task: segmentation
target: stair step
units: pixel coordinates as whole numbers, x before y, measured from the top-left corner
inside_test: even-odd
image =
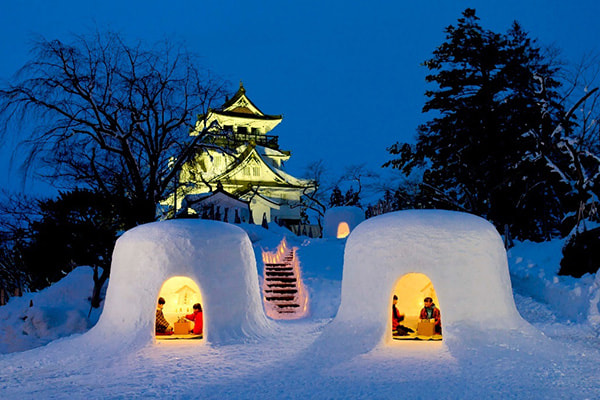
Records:
[[[270,288],[295,288],[296,286],[296,284],[292,283],[282,283],[270,282],[272,283],[267,283],[267,286]]]
[[[287,266],[290,264],[286,263],[265,263],[264,265],[268,267]]]
[[[270,271],[290,270],[293,270],[293,267],[286,264],[286,266],[282,267],[266,267],[265,270]]]
[[[293,294],[297,293],[297,290],[295,289],[264,289],[265,293],[269,293],[286,294]]]
[[[266,276],[271,277],[287,277],[294,276],[294,272],[277,271],[275,272],[267,271],[266,274]]]
[[[292,301],[296,298],[292,295],[293,296],[289,296],[283,295],[285,296],[276,296],[266,297],[266,300],[269,301],[275,302],[280,301]]]
[[[296,282],[296,278],[276,277],[273,278],[267,277],[266,276],[265,280],[271,282],[289,283]]]
[[[279,309],[276,311],[280,314],[294,314],[297,312],[294,310],[289,310]]]
[[[293,303],[290,303],[286,304],[274,304],[279,308],[283,308],[281,309],[290,308],[299,308],[300,306],[299,304]]]

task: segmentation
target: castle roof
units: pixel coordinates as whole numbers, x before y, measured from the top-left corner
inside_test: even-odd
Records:
[[[212,180],[215,181],[240,180],[235,177],[242,174],[243,169],[252,161],[257,163],[268,172],[266,175],[268,180],[269,180],[279,187],[300,188],[315,186],[310,180],[297,178],[273,166],[264,160],[262,154],[258,152],[256,146],[248,145],[246,149],[239,155],[239,162],[233,164],[230,168],[220,175],[213,178]],[[268,182],[262,181],[261,185],[268,185]]]
[[[243,118],[270,120],[281,120],[283,115],[269,115],[265,114],[247,97],[245,89],[242,82],[240,82],[240,87],[233,97],[225,102],[218,110],[210,110],[214,113],[219,115]]]

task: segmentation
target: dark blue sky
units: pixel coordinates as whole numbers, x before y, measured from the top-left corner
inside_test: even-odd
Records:
[[[376,170],[388,158],[385,148],[397,141],[413,141],[416,126],[428,118],[420,114],[424,101],[426,69],[420,65],[444,39],[443,28],[454,23],[466,7],[476,8],[483,27],[504,33],[515,19],[543,44],[553,44],[562,49],[565,61],[576,63],[588,53],[600,51],[597,17],[600,13],[600,1],[590,0],[573,2],[545,0],[465,1],[383,1],[361,2],[313,0],[303,1],[268,1],[256,2],[225,0],[219,1],[106,1],[98,2],[30,0],[0,3],[0,79],[8,79],[27,60],[31,39],[36,35],[67,40],[69,34],[107,28],[122,32],[127,38],[154,41],[166,38],[185,42],[190,49],[203,57],[205,66],[229,81],[233,92],[242,79],[251,99],[266,113],[284,115],[283,121],[273,133],[279,135],[281,147],[293,153],[287,169],[299,175],[309,162],[323,158],[333,172],[341,171],[344,166],[363,163]],[[0,178],[1,185],[18,188],[19,179],[4,166]],[[4,143],[4,154],[8,154],[11,143]]]

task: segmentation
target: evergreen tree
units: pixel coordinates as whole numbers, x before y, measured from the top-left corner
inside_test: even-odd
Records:
[[[342,206],[345,204],[345,200],[343,195],[339,187],[336,185],[333,189],[330,197],[329,206],[331,207],[335,207]]]
[[[516,23],[507,34],[501,35],[482,28],[474,9],[466,9],[456,25],[446,28],[446,41],[433,52],[433,58],[423,64],[431,71],[425,80],[436,85],[436,89],[425,92],[428,99],[422,111],[435,113],[435,117],[419,127],[416,146],[397,143],[388,150],[400,158],[386,164],[402,170],[407,176],[415,167],[424,168],[421,192],[430,198],[427,202],[436,207],[468,211],[488,218],[500,229],[508,224],[515,235],[536,239],[554,229],[561,217],[560,206],[556,200],[561,189],[556,179],[542,162],[542,149],[561,110],[556,101],[559,84],[554,78],[555,71],[536,45]],[[543,226],[545,221],[549,221],[550,226]]]
[[[355,206],[360,207],[360,200],[359,193],[354,191],[353,187],[350,187],[344,196],[344,205],[349,206]]]
[[[94,269],[94,290],[91,297],[93,308],[100,305],[100,292],[110,273],[111,257],[115,242],[120,233],[135,225],[135,215],[132,211],[133,205],[127,200],[115,195],[107,196],[87,190],[78,189],[70,192],[62,192],[57,199],[40,202],[41,219],[31,224],[31,238],[23,250],[23,259],[31,279],[31,289],[40,289],[59,280],[76,266],[87,265]]]

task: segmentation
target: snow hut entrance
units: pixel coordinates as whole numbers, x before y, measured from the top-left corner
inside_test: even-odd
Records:
[[[438,298],[431,280],[425,274],[419,273],[408,273],[400,278],[396,283],[390,297],[392,303],[390,319],[390,324],[392,331],[392,338],[399,340],[442,340],[441,323],[441,313],[438,304]],[[431,299],[431,302],[425,302],[425,299]]]
[[[168,339],[201,339],[203,336],[203,312],[202,314],[203,303],[201,293],[199,287],[191,278],[181,276],[178,276],[167,279],[163,284],[157,297],[156,312],[156,325],[155,330],[157,339],[161,340]]]
[[[338,225],[337,234],[337,238],[340,239],[345,238],[350,234],[350,230],[349,226],[347,222],[342,222]]]

